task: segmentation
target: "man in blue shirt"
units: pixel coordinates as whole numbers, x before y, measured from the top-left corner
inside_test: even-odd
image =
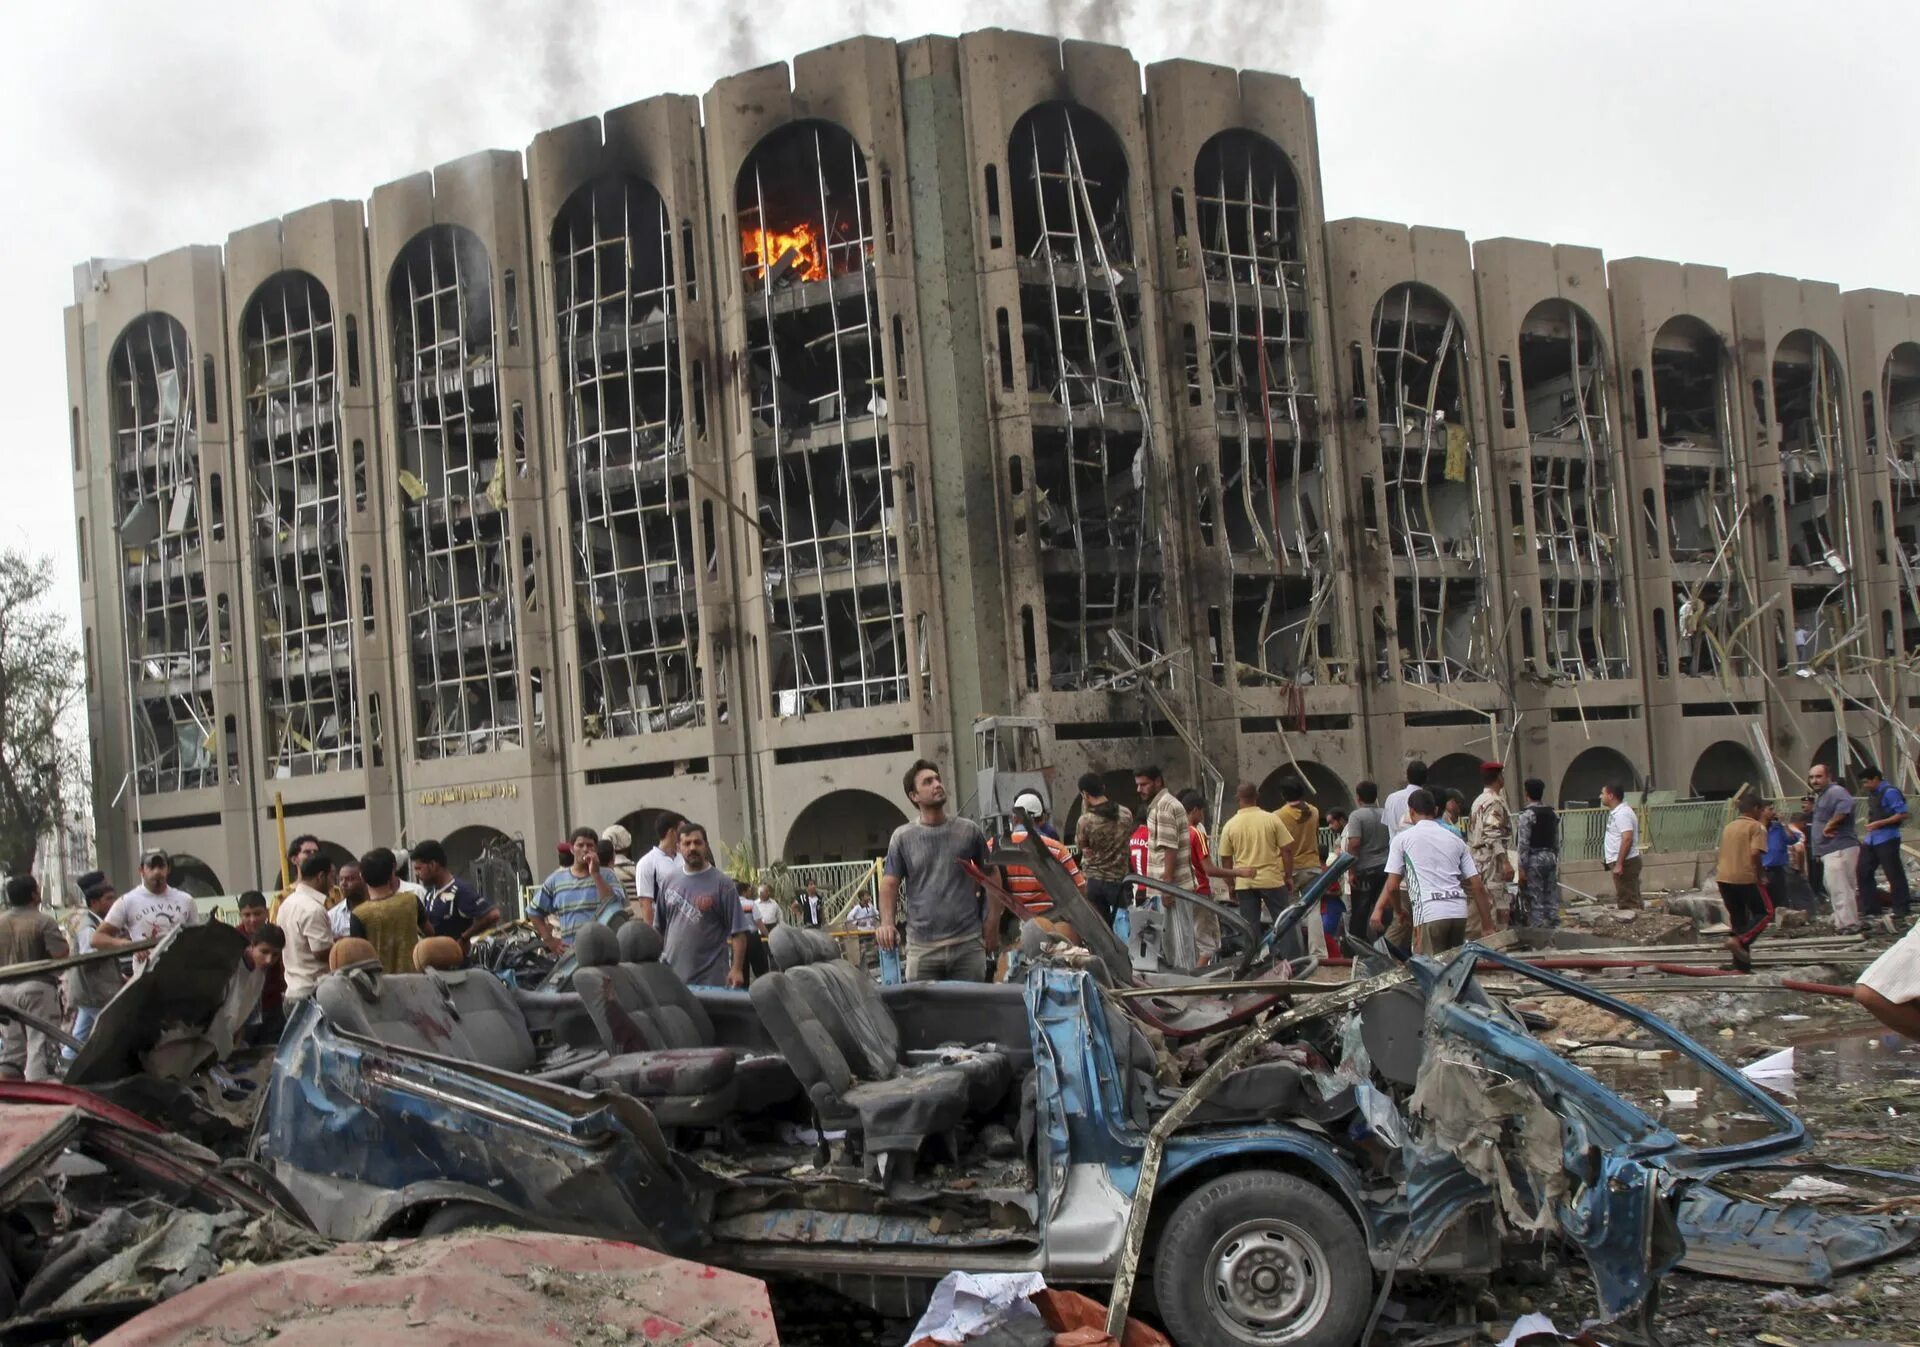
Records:
[[[1858,880],[1863,911],[1876,905],[1875,869],[1885,872],[1894,917],[1903,923],[1909,916],[1910,892],[1901,851],[1901,828],[1907,818],[1908,806],[1902,793],[1882,776],[1878,768],[1870,764],[1861,768],[1859,775],[1861,787],[1868,800],[1868,828],[1858,858]]]
[[[570,841],[573,858],[571,866],[555,870],[540,887],[528,907],[529,920],[549,950],[557,956],[567,953],[578,930],[596,919],[609,903],[625,903],[625,894],[613,869],[599,865],[597,831],[584,826],[574,829]]]

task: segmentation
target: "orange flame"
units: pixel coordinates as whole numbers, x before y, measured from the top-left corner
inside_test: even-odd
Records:
[[[757,275],[763,280],[771,269],[789,252],[798,254],[792,269],[803,281],[819,281],[828,278],[825,251],[809,224],[802,222],[794,226],[791,232],[772,231],[755,228],[742,230],[743,261],[750,266],[757,266]]]

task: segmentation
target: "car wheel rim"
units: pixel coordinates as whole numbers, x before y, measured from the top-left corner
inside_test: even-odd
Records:
[[[1265,1218],[1238,1224],[1216,1240],[1206,1264],[1208,1301],[1215,1316],[1241,1339],[1280,1345],[1295,1341],[1321,1321],[1332,1293],[1324,1255],[1317,1240],[1297,1226],[1284,1220]]]

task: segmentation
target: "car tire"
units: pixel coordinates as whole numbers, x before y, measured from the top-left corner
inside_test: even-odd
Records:
[[[1366,1240],[1356,1219],[1334,1196],[1300,1177],[1268,1170],[1230,1173],[1207,1181],[1180,1201],[1161,1233],[1154,1262],[1154,1292],[1168,1335],[1181,1347],[1355,1347],[1371,1307],[1373,1279]]]
[[[419,1227],[418,1238],[428,1238],[489,1227],[497,1227],[515,1230],[525,1229],[524,1224],[509,1213],[484,1203],[468,1201],[451,1201],[443,1204],[428,1214]]]

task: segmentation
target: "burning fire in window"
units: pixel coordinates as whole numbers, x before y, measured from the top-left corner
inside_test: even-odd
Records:
[[[825,280],[828,274],[826,250],[810,224],[802,222],[785,232],[755,228],[742,230],[743,265],[749,274],[763,280],[777,281],[792,273],[807,282]]]

